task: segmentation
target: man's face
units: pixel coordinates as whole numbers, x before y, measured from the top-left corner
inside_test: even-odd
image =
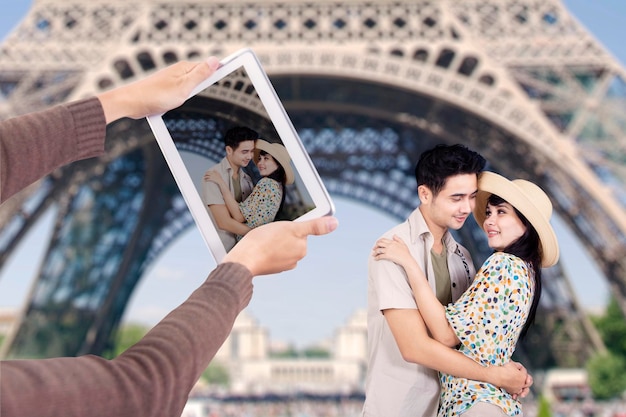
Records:
[[[449,228],[455,230],[460,229],[463,225],[465,221],[472,212],[476,202],[477,186],[477,178],[476,174],[461,174],[448,177],[443,187],[437,196],[434,196],[431,190],[425,186],[421,186],[418,188],[421,204],[421,210],[429,227],[436,227],[443,231]]]
[[[246,167],[252,159],[254,154],[255,142],[254,140],[240,142],[236,149],[234,149],[230,146],[226,146],[227,157],[231,164],[238,167]]]

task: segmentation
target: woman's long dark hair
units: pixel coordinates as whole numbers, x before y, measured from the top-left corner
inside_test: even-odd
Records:
[[[525,216],[518,211],[515,207],[513,207],[517,216],[520,218],[526,229],[525,233],[519,238],[503,249],[503,252],[509,253],[518,257],[525,261],[531,267],[534,272],[535,291],[528,317],[520,334],[520,338],[524,338],[528,330],[534,322],[542,290],[541,267],[541,245],[539,237],[535,229]],[[492,194],[488,199],[487,203],[494,206],[507,202],[497,195]]]
[[[277,159],[272,155],[265,151],[260,150],[259,155],[261,156],[270,155],[277,165],[277,169],[269,175],[267,177],[274,180],[278,182],[282,185],[283,190],[281,202],[278,209],[277,213],[281,211],[283,207],[285,199],[286,191],[286,175],[285,171],[283,167]]]

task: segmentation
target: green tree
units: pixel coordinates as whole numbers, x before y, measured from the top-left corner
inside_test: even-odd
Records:
[[[626,358],[626,321],[622,312],[616,300],[612,297],[603,316],[591,318],[601,335],[607,349],[614,354]]]
[[[589,383],[594,398],[604,400],[619,397],[626,389],[626,361],[623,356],[619,356],[609,352],[610,353],[596,355],[588,361],[587,368]]]
[[[145,326],[138,324],[130,324],[126,324],[119,327],[113,340],[113,346],[109,353],[103,356],[110,358],[113,358],[118,356],[130,347],[135,344],[150,330]]]
[[[549,401],[543,396],[542,395],[539,399],[539,403],[538,408],[537,417],[550,417],[552,416]]]
[[[286,348],[287,349],[276,351],[271,351],[269,355],[272,358],[281,358],[279,359],[295,358],[299,357],[299,353],[297,349],[292,345],[291,345]]]
[[[608,354],[599,354],[589,360],[586,367],[589,375],[589,383],[593,396],[598,399],[610,399],[621,395],[626,389],[626,320],[616,300],[612,297],[609,302],[606,311],[602,316],[590,318],[599,332],[608,351]]]
[[[201,379],[209,384],[213,385],[217,385],[227,387],[230,382],[230,376],[227,369],[219,363],[215,362],[211,362],[202,374]]]
[[[328,350],[321,347],[310,347],[303,350],[302,355],[306,358],[330,358],[330,353]]]

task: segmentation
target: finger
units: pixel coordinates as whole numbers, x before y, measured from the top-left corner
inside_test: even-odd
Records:
[[[221,65],[221,64],[216,56],[211,56],[205,61],[211,71],[214,71],[218,69]]]
[[[327,216],[316,219],[313,219],[308,221],[302,222],[297,222],[293,224],[296,225],[296,229],[295,233],[299,236],[316,235],[324,235],[329,233],[335,230],[338,226],[338,220],[334,217],[330,216]]]
[[[219,61],[216,57],[212,56],[204,61],[196,64],[192,67],[188,69],[187,77],[191,86],[195,86],[211,75],[220,65]]]
[[[519,398],[525,398],[530,392],[531,391],[527,388],[525,388],[516,396]]]

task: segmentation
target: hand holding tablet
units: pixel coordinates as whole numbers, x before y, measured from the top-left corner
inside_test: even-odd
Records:
[[[240,238],[253,228],[277,220],[304,220],[333,214],[334,206],[319,176],[260,63],[251,50],[245,48],[221,61],[221,67],[194,90],[182,106],[160,115],[151,116],[147,118],[159,145],[201,233],[218,263]]]

